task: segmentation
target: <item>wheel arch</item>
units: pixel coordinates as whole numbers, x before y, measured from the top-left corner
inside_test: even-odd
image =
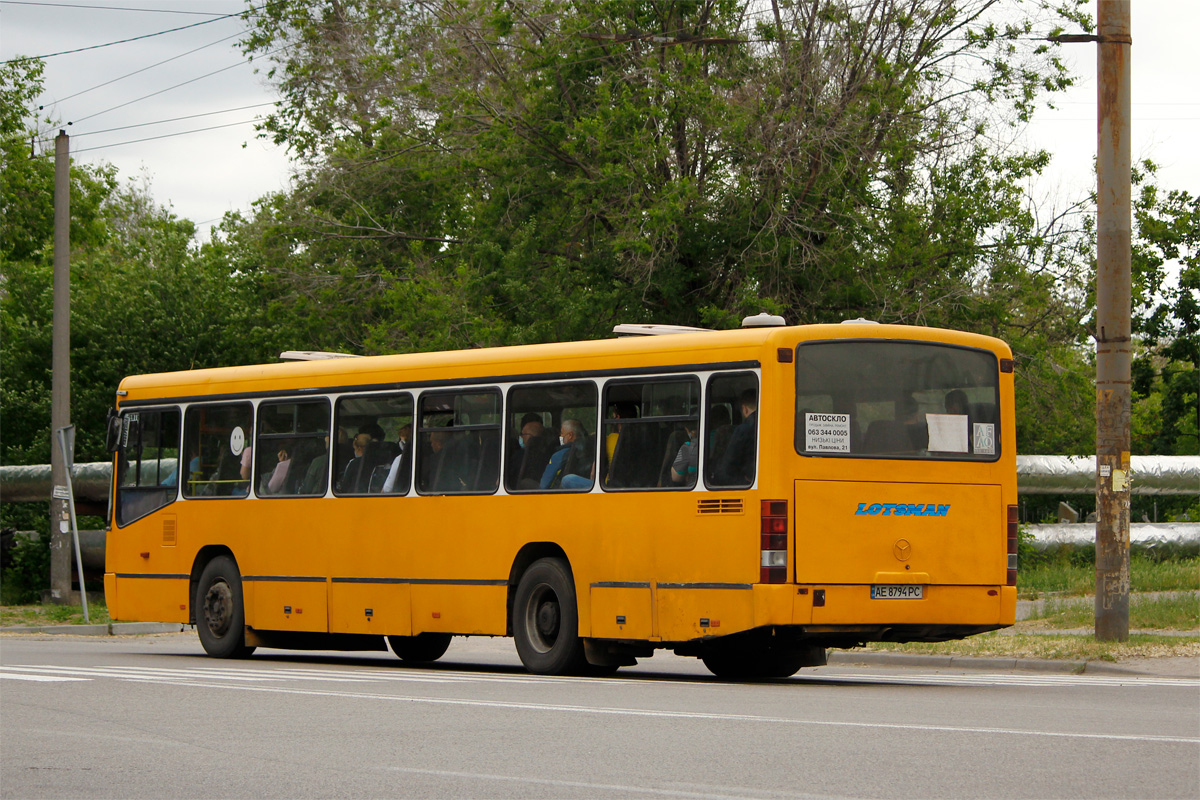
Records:
[[[558,544],[551,542],[532,542],[524,545],[515,556],[511,567],[507,585],[506,614],[506,635],[513,636],[512,617],[513,606],[518,585],[523,574],[533,563],[543,558],[560,558],[565,564],[574,582],[574,576],[570,560],[563,549]]]
[[[208,545],[201,548],[197,553],[194,559],[189,578],[188,604],[189,608],[189,624],[196,624],[196,592],[201,575],[208,563],[218,556],[227,556],[232,559],[240,571],[237,559],[230,548],[224,545]]]

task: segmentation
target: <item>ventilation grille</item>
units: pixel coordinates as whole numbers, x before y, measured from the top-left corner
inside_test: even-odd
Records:
[[[177,518],[173,516],[165,516],[163,519],[163,530],[162,545],[165,547],[174,547],[177,542]]]
[[[719,499],[703,499],[698,501],[697,509],[697,513],[701,515],[722,514],[743,514],[743,501],[739,498],[721,498]]]

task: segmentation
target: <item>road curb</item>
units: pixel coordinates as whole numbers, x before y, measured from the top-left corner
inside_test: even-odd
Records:
[[[1059,674],[1083,674],[1149,677],[1155,673],[1144,668],[1136,669],[1113,663],[1096,660],[1091,661],[932,655],[887,652],[830,650],[827,655],[828,666],[907,667],[944,670],[988,671],[992,672],[1019,671]],[[0,628],[0,633],[102,636],[169,634],[194,631],[194,626],[181,623],[130,622],[89,625],[67,625],[6,627]]]
[[[1085,661],[957,656],[924,655],[876,652],[830,651],[827,657],[829,665],[903,666],[936,669],[962,669],[988,671],[1003,671],[1016,670],[1071,674],[1075,674],[1087,671],[1090,663]]]

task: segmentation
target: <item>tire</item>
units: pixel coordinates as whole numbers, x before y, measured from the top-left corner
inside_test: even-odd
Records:
[[[573,674],[586,665],[582,640],[578,633],[578,613],[573,581],[568,564],[561,559],[543,558],[533,563],[522,576],[515,595],[512,613],[512,627],[519,658],[529,671],[536,674],[558,675]]]
[[[714,649],[702,656],[703,664],[717,677],[730,680],[782,679],[792,676],[803,666],[810,662],[811,654],[804,648],[745,647],[736,649],[726,646]]]
[[[203,647],[208,655],[219,658],[243,658],[252,654],[255,648],[245,644],[245,616],[241,577],[235,561],[230,556],[218,556],[210,561],[203,570],[197,586],[194,604],[197,631]]]
[[[386,636],[388,642],[396,656],[404,661],[417,662],[432,662],[437,660],[447,651],[452,639],[451,634],[427,632],[412,636]]]

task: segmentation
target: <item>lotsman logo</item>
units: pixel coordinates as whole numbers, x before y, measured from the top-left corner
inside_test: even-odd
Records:
[[[941,505],[933,504],[859,503],[855,515],[912,516],[944,517],[949,515],[950,504]]]

